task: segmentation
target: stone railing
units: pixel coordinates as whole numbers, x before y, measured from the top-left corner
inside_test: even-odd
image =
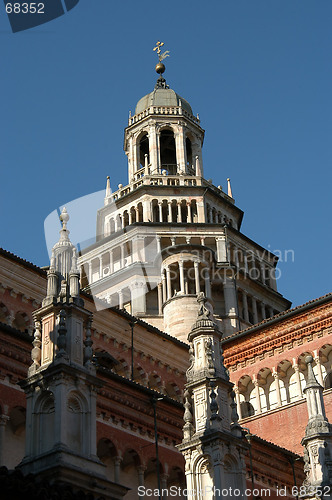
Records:
[[[219,188],[213,185],[212,182],[201,177],[188,175],[167,175],[167,173],[151,175],[144,175],[144,168],[141,168],[136,174],[133,182],[124,187],[120,186],[118,190],[105,199],[105,206],[120,199],[144,185],[149,186],[192,186],[196,187],[199,186],[208,187],[233,204],[234,204],[234,199],[230,197]]]
[[[189,119],[194,123],[199,124],[200,122],[199,118],[194,116],[186,111],[182,106],[150,106],[142,112],[129,117],[128,124],[130,126],[142,120],[150,115],[177,115],[184,116]]]

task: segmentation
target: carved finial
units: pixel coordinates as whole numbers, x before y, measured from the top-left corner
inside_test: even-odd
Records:
[[[190,394],[187,388],[184,393],[185,402],[184,405],[185,410],[183,419],[184,419],[185,424],[183,429],[184,433],[184,439],[188,439],[192,436],[193,430],[193,416],[191,410],[192,407],[190,401]]]
[[[37,321],[36,319],[35,324],[34,341],[31,343],[33,344],[33,348],[31,352],[31,358],[34,364],[30,367],[29,372],[32,371],[32,372],[36,370],[40,367],[41,353],[41,323],[38,319]]]
[[[233,198],[231,184],[230,178],[227,178],[228,188],[228,196],[232,198]]]
[[[65,230],[67,229],[67,223],[69,220],[69,214],[67,212],[66,207],[63,207],[60,217],[60,221],[62,222],[62,229]]]
[[[312,365],[313,361],[313,359],[312,355],[309,355],[305,357],[305,363],[307,364],[308,370],[308,374],[307,378],[306,389],[310,387],[316,387],[321,388],[321,386],[318,382],[315,376]]]
[[[211,316],[211,312],[205,305],[208,300],[205,296],[203,292],[199,292],[197,296],[197,302],[198,302],[200,306],[198,314],[198,319],[211,319],[210,316]]]
[[[110,179],[110,176],[107,176],[106,188],[106,192],[105,196],[108,197],[111,195]]]

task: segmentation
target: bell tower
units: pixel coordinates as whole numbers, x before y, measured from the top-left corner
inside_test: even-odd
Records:
[[[164,61],[169,51],[160,51],[164,43],[158,42],[155,48],[158,58],[156,70],[158,76],[154,89],[139,100],[124,132],[124,148],[128,163],[128,185],[119,184],[113,193],[109,177],[107,181],[104,205],[98,212],[96,242],[82,251],[79,261],[84,287],[104,303],[122,309],[185,342],[198,313],[197,296],[202,291],[213,304],[215,321],[227,336],[256,324],[288,308],[290,304],[277,290],[275,270],[278,258],[241,233],[243,211],[235,204],[229,179],[226,190],[204,177],[202,154],[204,132],[189,103],[169,87],[164,77],[165,69]]]
[[[129,182],[135,181],[144,175],[156,174],[163,175],[189,175],[203,177],[202,148],[204,137],[204,131],[200,126],[199,118],[194,116],[190,104],[171,89],[169,88],[163,75],[166,66],[161,61],[168,56],[168,51],[161,53],[160,47],[164,44],[158,41],[156,48],[159,60],[155,69],[159,75],[153,92],[141,98],[137,104],[134,116],[129,118],[128,126],[125,130],[124,150],[128,158],[128,174]]]

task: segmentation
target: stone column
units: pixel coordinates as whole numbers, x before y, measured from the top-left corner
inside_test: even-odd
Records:
[[[233,279],[227,278],[226,278],[223,285],[225,304],[225,311],[227,316],[232,316],[236,315],[236,303],[237,305],[235,286]]]
[[[297,399],[301,399],[303,395],[302,391],[300,375],[300,372],[298,364],[297,364],[295,359],[293,359],[293,368],[296,375],[297,395],[298,393],[299,398]]]
[[[184,265],[183,260],[180,260],[178,263],[179,267],[180,281],[180,287],[181,293],[185,293],[184,273]]]
[[[189,201],[187,204],[187,208],[188,218],[187,222],[192,223],[191,205],[191,204]]]
[[[269,271],[270,281],[270,286],[273,290],[277,291],[276,276],[275,272],[275,268],[273,267],[271,267]]]
[[[110,274],[113,274],[114,270],[114,265],[113,254],[113,250],[111,250],[109,251],[110,263]]]
[[[177,222],[180,223],[182,222],[181,211],[181,202],[178,202],[177,205]]]
[[[114,481],[115,483],[119,483],[120,481],[120,465],[122,461],[122,459],[120,456],[116,456],[114,459]]]
[[[255,297],[251,297],[252,303],[252,308],[253,314],[254,324],[257,324],[258,322],[257,304]]]
[[[135,207],[135,212],[136,222],[139,222],[139,208],[137,207]]]
[[[124,266],[124,246],[122,243],[120,246],[120,267],[123,268]]]
[[[239,259],[239,255],[238,253],[239,249],[235,246],[234,247],[234,252],[235,260],[235,264],[237,271],[240,267]]]
[[[261,407],[260,394],[259,388],[259,384],[257,380],[253,380],[253,384],[254,384],[256,400],[257,408],[257,413],[260,414],[262,413]]]
[[[102,274],[102,258],[100,255],[99,260],[99,279],[102,279],[103,275]]]
[[[211,298],[211,290],[210,275],[209,271],[206,267],[204,273],[205,290],[205,294],[207,298]]]
[[[152,216],[151,205],[150,201],[146,199],[147,200],[144,200],[142,204],[143,208],[143,220],[144,222],[148,222],[152,220]]]
[[[133,224],[132,223],[132,212],[130,207],[128,211],[129,221],[129,225]]]
[[[270,306],[268,308],[269,313],[269,317],[272,317],[274,314],[273,308]]]
[[[158,283],[158,307],[159,315],[163,314],[162,313],[162,308],[163,300],[162,293],[163,295],[162,286],[162,282]]]
[[[282,405],[281,394],[279,377],[277,372],[274,368],[273,372],[273,376],[276,383],[276,390],[277,402],[277,406],[280,407]]]
[[[145,238],[144,236],[137,236],[133,238],[132,243],[132,261],[135,262],[145,262],[145,246],[144,242]]]
[[[228,262],[227,254],[226,241],[226,237],[225,235],[221,235],[221,236],[216,238],[217,256],[217,261],[225,263]]]
[[[244,252],[244,263],[245,273],[247,274],[249,273],[248,260],[247,254],[248,253]]]
[[[158,237],[157,235],[157,253],[160,254],[161,252],[161,237]]]
[[[172,294],[171,287],[171,279],[170,270],[168,266],[167,265],[166,271],[167,289],[167,299],[168,301],[171,297],[171,292]]]
[[[160,145],[160,132],[157,132],[156,135],[157,154],[157,172],[160,173],[161,173],[162,166],[161,165]]]
[[[2,414],[0,417],[0,466],[2,466],[6,465],[5,462],[5,454],[6,450],[5,441],[5,432],[6,426],[10,418],[8,415]]]
[[[263,284],[266,284],[265,271],[265,266],[264,262],[260,262],[261,274],[261,280]]]
[[[172,221],[172,202],[170,201],[166,202],[168,203],[168,223],[171,223]]]
[[[88,264],[89,268],[88,270],[88,274],[89,284],[92,284],[92,261],[89,261]]]
[[[169,476],[168,474],[164,473],[160,475],[161,489],[162,490],[167,490],[167,483]],[[160,498],[165,499],[169,496],[168,495],[164,495]]]
[[[179,126],[178,131],[178,133],[175,133],[176,152],[177,166],[177,170],[181,170],[186,173],[186,151],[185,144],[184,131],[182,126]]]
[[[195,157],[195,172],[196,176],[200,176],[201,178],[202,174],[202,171],[200,162],[199,157],[197,154]]]
[[[141,465],[137,467],[138,477],[138,485],[140,486],[144,486],[144,472],[146,471],[146,467],[143,465]],[[141,498],[145,497],[145,495],[139,495],[139,498]]]
[[[156,174],[158,171],[158,153],[159,153],[157,144],[156,127],[154,122],[149,123],[149,132],[148,136],[149,140],[149,154],[151,166],[151,173]]]
[[[167,292],[166,281],[165,270],[163,270],[162,273],[162,282],[163,298],[163,304],[167,299]]]
[[[119,299],[119,309],[123,309],[123,293],[121,289],[118,293]]]
[[[129,141],[129,150],[127,154],[128,160],[128,172],[129,182],[133,181],[134,175],[133,156],[133,137],[131,133],[128,137]]]
[[[199,267],[199,263],[198,261],[194,261],[195,280],[195,284],[196,294],[200,293],[200,284]]]
[[[261,303],[261,310],[262,320],[265,320],[266,318],[266,314],[265,305],[262,301]]]
[[[133,169],[134,175],[140,167],[139,163],[138,152],[138,147],[137,138],[134,134],[133,136],[132,143],[133,147],[133,151],[132,149],[133,155]]]
[[[243,307],[244,311],[243,312],[244,316],[244,320],[248,323],[249,323],[249,314],[248,307],[247,294],[243,289],[242,291],[242,295]]]
[[[139,313],[146,313],[146,304],[145,291],[146,291],[145,287],[145,283],[142,281],[139,281],[132,283],[130,287],[131,295],[132,314],[135,315]]]
[[[205,237],[201,237],[201,245],[204,246],[205,244]]]
[[[171,245],[174,246],[176,245],[176,238],[174,237],[169,238],[171,239]]]
[[[158,202],[159,210],[159,222],[163,222],[162,206],[162,202]]]
[[[145,176],[149,175],[149,169],[148,154],[145,154],[144,157],[144,174]]]
[[[239,388],[236,386],[234,386],[234,390],[236,399],[237,411],[239,418],[240,421],[242,418],[242,413],[240,401],[240,395]]]

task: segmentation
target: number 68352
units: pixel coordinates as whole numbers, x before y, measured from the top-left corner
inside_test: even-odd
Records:
[[[44,12],[44,3],[37,3],[33,2],[31,3],[25,2],[21,4],[17,2],[13,3],[7,3],[6,6],[6,11],[8,14],[15,13],[13,14],[18,14],[22,13],[25,14],[29,13],[32,14],[36,13],[39,14],[43,14]]]

